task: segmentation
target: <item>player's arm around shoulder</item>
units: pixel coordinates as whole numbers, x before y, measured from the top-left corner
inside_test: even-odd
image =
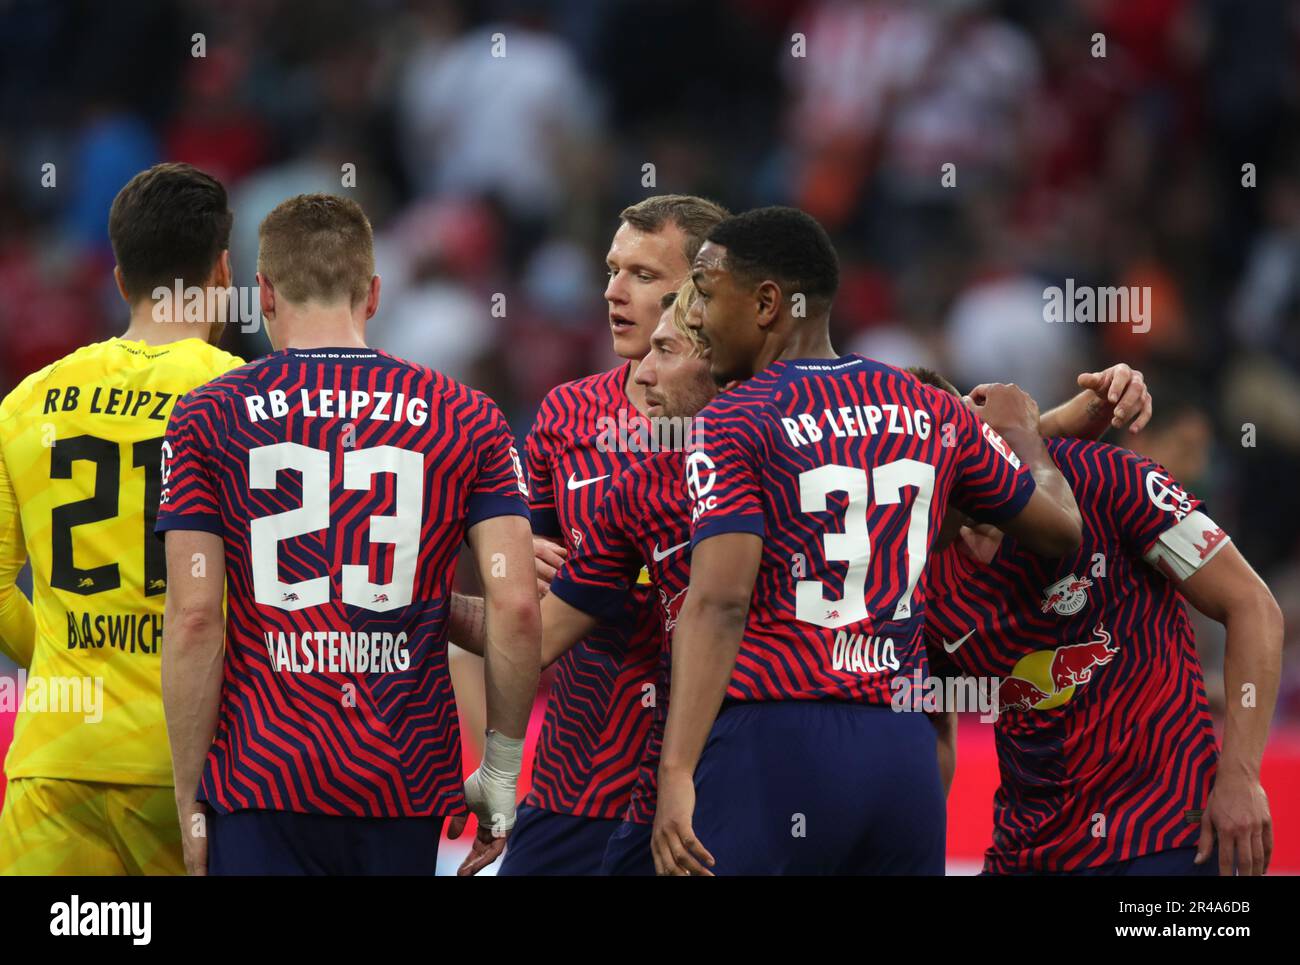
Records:
[[[1081,390],[1077,395],[1040,416],[1040,434],[1047,438],[1066,437],[1099,440],[1110,429],[1128,428],[1130,433],[1137,434],[1149,423],[1153,410],[1153,402],[1142,372],[1124,363],[1118,363],[1100,371],[1082,373],[1076,378]]]
[[[165,534],[168,577],[161,673],[164,711],[172,754],[177,804],[187,871],[196,876],[207,871],[206,810],[196,799],[204,762],[216,732],[221,693],[224,634],[223,596],[225,587],[225,561],[223,537],[206,531],[177,529]]]
[[[994,384],[979,387],[971,393],[976,415],[993,434],[982,432],[987,443],[997,449],[999,438],[1011,448],[1018,459],[1032,475],[1034,487],[1023,507],[1016,513],[995,524],[1031,550],[1044,556],[1059,557],[1076,551],[1082,543],[1083,524],[1081,514],[1071,488],[1052,459],[1039,432],[1038,408],[1034,399],[1013,384]]]

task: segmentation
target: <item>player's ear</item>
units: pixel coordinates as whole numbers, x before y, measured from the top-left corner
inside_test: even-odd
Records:
[[[210,287],[217,287],[227,289],[232,286],[232,272],[228,249],[223,249],[214,266]]]
[[[116,285],[120,295],[125,302],[129,305],[131,304],[131,299],[126,286],[123,273],[120,267],[115,265],[113,273]]]
[[[381,277],[376,273],[371,279],[366,301],[366,309],[365,318],[367,321],[375,315],[379,306],[381,289]]]
[[[776,283],[769,280],[761,282],[756,291],[758,313],[757,318],[760,328],[766,328],[772,325],[779,317],[782,299],[782,292]]]
[[[276,299],[273,284],[259,271],[256,276],[259,289],[259,300],[262,316],[268,320],[273,320],[275,313],[275,305]]]

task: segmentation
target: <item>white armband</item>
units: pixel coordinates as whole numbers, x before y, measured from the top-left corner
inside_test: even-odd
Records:
[[[1163,532],[1143,556],[1145,560],[1173,582],[1182,582],[1195,573],[1198,569],[1215,556],[1230,539],[1226,532],[1207,516],[1199,511],[1192,511],[1181,521]]]

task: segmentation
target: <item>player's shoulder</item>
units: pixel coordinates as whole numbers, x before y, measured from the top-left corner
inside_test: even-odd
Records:
[[[1159,468],[1155,462],[1126,448],[1098,440],[1063,437],[1045,439],[1047,449],[1063,476],[1072,484],[1106,486],[1129,479],[1146,470]]]
[[[173,359],[177,364],[184,365],[203,381],[208,381],[245,365],[245,360],[200,339],[187,339],[172,345],[171,354]]]
[[[1159,504],[1166,493],[1176,493],[1180,498],[1186,493],[1170,471],[1154,460],[1124,447],[1096,440],[1057,438],[1047,440],[1047,449],[1061,473],[1074,492],[1082,510],[1101,504],[1109,505],[1128,496],[1139,497],[1144,495]]]
[[[684,479],[684,469],[685,453],[673,449],[647,453],[628,464],[619,474],[614,489],[626,496],[649,496],[661,491]]]
[[[80,383],[82,379],[78,378],[78,370],[88,363],[92,363],[106,354],[108,348],[118,340],[110,340],[84,345],[28,375],[0,401],[0,423],[25,411],[31,399],[50,383],[67,381]]]
[[[239,364],[225,370],[206,381],[198,384],[184,395],[183,400],[186,404],[192,405],[203,402],[228,402],[240,395],[248,382],[256,377],[259,371],[267,364],[270,357],[265,357],[249,362],[238,360]]]
[[[624,362],[612,369],[565,382],[555,386],[546,393],[539,408],[538,422],[574,417],[587,410],[606,412],[626,396],[625,387],[631,368],[631,362]]]
[[[0,421],[7,420],[26,408],[26,402],[45,384],[50,380],[51,375],[77,353],[71,355],[49,364],[27,376],[0,401]],[[78,353],[85,350],[79,348]]]

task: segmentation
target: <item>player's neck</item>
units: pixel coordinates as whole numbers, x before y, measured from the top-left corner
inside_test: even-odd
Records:
[[[629,369],[624,388],[627,397],[640,414],[645,415],[647,410],[648,404],[646,400],[646,387],[637,383],[635,377],[639,363],[633,361]]]
[[[155,316],[153,302],[145,301],[133,308],[127,330],[120,337],[125,340],[142,342],[151,346],[161,346],[192,338],[209,342],[213,323],[206,321],[159,321]]]
[[[832,346],[827,326],[805,323],[792,328],[785,339],[772,339],[770,347],[764,354],[771,354],[764,360],[760,370],[777,361],[800,359],[828,359],[837,358],[839,354]]]
[[[330,348],[349,348],[364,349],[368,347],[363,334],[350,310],[343,309],[312,310],[281,312],[270,323],[273,343],[276,349],[308,350]]]

